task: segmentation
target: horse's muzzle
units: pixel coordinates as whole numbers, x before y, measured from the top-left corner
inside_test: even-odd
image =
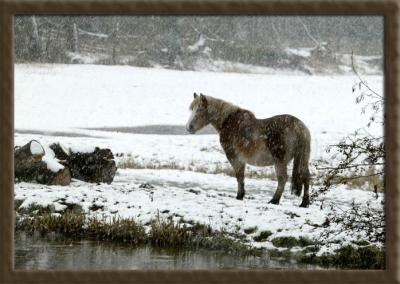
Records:
[[[195,132],[195,131],[192,125],[188,125],[190,126],[186,127],[186,129],[190,134],[194,134]]]

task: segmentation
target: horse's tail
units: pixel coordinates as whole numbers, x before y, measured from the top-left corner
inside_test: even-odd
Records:
[[[297,146],[295,150],[294,157],[291,188],[291,193],[300,196],[301,194],[303,185],[308,190],[310,179],[309,165],[310,153],[311,150],[310,147],[311,138],[308,130],[305,126],[301,134],[299,137]]]

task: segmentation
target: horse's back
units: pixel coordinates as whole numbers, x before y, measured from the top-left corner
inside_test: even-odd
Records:
[[[309,145],[311,139],[309,130],[303,122],[295,116],[287,114],[281,114],[283,115],[278,115],[268,118],[258,120],[260,129],[262,130],[267,145],[274,156],[280,159],[286,158],[287,159],[291,159],[294,153],[296,146],[300,144],[305,144]]]
[[[273,158],[265,143],[263,136],[263,132],[258,119],[257,120],[252,112],[243,109],[239,109],[234,113],[232,113],[224,123],[220,135],[220,141],[222,146],[229,158],[231,156],[239,156],[241,160],[251,165],[258,166],[267,166],[273,164]]]
[[[298,118],[292,115],[288,114],[283,114],[274,116],[264,119],[259,119],[260,126],[263,130],[265,134],[275,134],[280,133],[282,134],[286,131],[293,131],[299,134],[305,135],[306,136],[310,136],[310,132],[304,123]]]
[[[223,125],[222,129],[220,133],[220,142],[226,144],[250,141],[254,139],[254,135],[261,133],[258,125],[257,120],[252,112],[243,109],[239,109],[230,115],[225,121]]]

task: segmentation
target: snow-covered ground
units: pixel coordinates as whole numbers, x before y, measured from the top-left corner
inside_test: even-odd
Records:
[[[150,135],[93,130],[86,128],[111,127],[127,127],[149,125],[184,125],[189,115],[188,107],[193,97],[193,92],[199,92],[226,100],[253,111],[259,118],[285,113],[297,116],[309,127],[312,135],[312,160],[326,155],[325,148],[342,137],[367,124],[369,115],[361,115],[361,106],[355,104],[355,95],[351,91],[358,78],[352,75],[324,76],[311,76],[299,74],[250,74],[180,71],[122,66],[69,65],[43,64],[16,64],[15,69],[15,145],[22,145],[34,138],[45,146],[57,141],[73,150],[88,151],[97,146],[110,148],[114,154],[121,153],[122,157],[115,157],[118,163],[130,161],[135,163],[138,168],[161,168],[157,169],[119,169],[112,185],[98,185],[74,181],[67,187],[19,183],[15,185],[15,198],[23,201],[21,206],[26,207],[33,203],[45,205],[53,204],[56,211],[64,209],[60,201],[80,204],[87,212],[93,203],[103,208],[91,213],[108,216],[134,217],[145,223],[159,213],[210,224],[214,227],[242,231],[247,228],[258,227],[252,236],[269,229],[276,236],[304,236],[317,240],[322,229],[316,229],[312,224],[322,224],[332,207],[347,210],[353,202],[367,206],[365,201],[373,198],[373,193],[356,189],[349,190],[344,187],[336,187],[327,194],[321,210],[321,202],[316,202],[306,209],[298,207],[301,198],[290,195],[289,183],[279,206],[267,204],[276,189],[276,182],[269,179],[246,179],[247,194],[244,201],[236,201],[236,179],[216,172],[216,168],[230,168],[219,144],[217,135]],[[383,93],[383,76],[366,76],[369,86],[379,93]],[[333,237],[342,240],[342,245],[359,236],[344,231]],[[379,193],[379,198],[372,200],[369,206],[376,207],[382,206],[383,195]],[[382,133],[381,127],[373,126],[365,130],[373,134]],[[154,189],[145,189],[138,187],[144,182],[153,185]],[[272,168],[252,168],[248,170],[271,172]],[[272,246],[269,240],[255,245],[268,247]]]
[[[69,186],[45,186],[36,184],[22,183],[17,183],[15,199],[24,200],[20,207],[28,207],[32,204],[37,204],[45,207],[50,205],[56,212],[66,210],[66,204],[80,204],[84,211],[101,218],[111,216],[119,216],[123,218],[133,218],[145,224],[159,215],[163,217],[172,216],[177,222],[182,218],[187,221],[193,221],[211,225],[214,229],[223,229],[233,232],[243,233],[245,229],[255,228],[254,232],[248,236],[251,243],[255,246],[273,247],[270,241],[255,242],[251,239],[264,231],[272,231],[271,239],[281,236],[307,237],[313,240],[318,240],[325,228],[314,226],[323,224],[327,215],[330,211],[333,203],[336,210],[347,210],[352,201],[365,205],[370,200],[370,207],[376,208],[380,206],[383,197],[380,193],[378,200],[374,198],[374,193],[360,190],[346,190],[342,188],[335,188],[323,197],[324,202],[321,210],[319,201],[307,208],[299,208],[301,199],[290,194],[289,190],[285,191],[279,206],[268,204],[275,190],[276,183],[268,180],[252,179],[246,179],[247,195],[243,201],[236,200],[236,182],[234,178],[223,175],[214,175],[177,170],[119,169],[113,183],[109,185],[105,184],[98,185],[75,181]],[[341,231],[339,226],[335,228],[328,228],[339,232],[332,235],[328,240],[334,242],[340,240],[339,244],[331,244],[321,249],[320,253],[336,248],[364,236]],[[149,183],[155,188],[141,188],[140,184]],[[97,211],[91,211],[89,207],[95,207]]]

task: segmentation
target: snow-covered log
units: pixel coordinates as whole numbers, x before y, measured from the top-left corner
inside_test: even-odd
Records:
[[[60,160],[60,162],[70,169],[73,178],[85,181],[85,182],[100,183],[104,182],[110,184],[113,180],[117,169],[113,154],[110,149],[101,149],[96,147],[94,151],[90,153],[75,152],[71,152],[60,144],[59,143],[50,145],[50,148],[54,151],[56,158]]]
[[[99,183],[104,182],[110,184],[113,180],[117,169],[113,154],[110,149],[101,149],[96,147],[94,151],[90,153],[73,152],[59,143],[54,143],[49,146],[49,153],[45,156],[45,150],[39,142],[33,140],[24,146],[15,148],[15,180],[20,181],[35,182],[43,184],[53,184],[66,185],[70,183],[72,177],[86,182]]]
[[[61,144],[59,143],[54,143],[50,145],[49,148],[53,150],[54,153],[56,158],[60,160],[58,161],[62,164],[65,164],[65,162],[70,154],[70,150]]]
[[[27,162],[32,162],[41,161],[43,156],[45,155],[45,153],[44,149],[41,144],[37,141],[35,140],[31,140],[30,142],[23,146],[22,147],[16,146],[14,150],[15,150],[15,156],[20,159],[23,160],[27,160]]]
[[[16,181],[37,182],[37,183],[53,185],[68,185],[71,180],[71,175],[68,168],[60,166],[55,169],[47,165],[49,161],[45,161],[42,159],[45,155],[45,151],[42,145],[37,140],[32,140],[21,147],[16,147],[14,150],[14,165],[15,170],[14,175]]]
[[[21,147],[15,147],[14,152],[15,174],[15,179],[26,181],[35,180],[38,165],[42,164],[42,157],[44,156],[45,152],[43,148],[39,142],[33,140]]]

